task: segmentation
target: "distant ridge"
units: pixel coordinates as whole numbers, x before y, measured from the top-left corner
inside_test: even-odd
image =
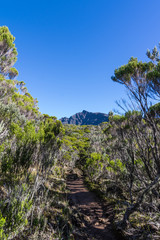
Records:
[[[83,110],[84,111],[75,114],[68,118],[66,117],[61,118],[60,120],[62,123],[63,124],[67,124],[84,125],[98,125],[103,122],[107,122],[108,120],[108,114],[96,112],[95,113],[91,112],[90,112]]]

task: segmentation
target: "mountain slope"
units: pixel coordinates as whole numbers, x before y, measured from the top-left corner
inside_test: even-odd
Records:
[[[104,122],[108,121],[108,114],[101,113],[97,112],[96,113],[90,112],[83,110],[84,111],[75,114],[68,118],[66,117],[61,118],[60,120],[63,124],[67,124],[84,125],[97,125],[103,122]]]

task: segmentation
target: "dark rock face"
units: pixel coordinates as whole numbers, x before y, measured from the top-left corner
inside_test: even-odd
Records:
[[[82,112],[78,113],[77,113],[74,115],[68,118],[66,117],[60,119],[60,120],[63,124],[67,124],[84,125],[97,125],[103,122],[107,122],[108,120],[108,114],[101,113],[97,112],[96,113],[88,112],[84,110]]]

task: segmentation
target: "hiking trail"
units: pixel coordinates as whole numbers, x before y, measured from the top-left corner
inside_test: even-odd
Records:
[[[74,208],[79,215],[80,221],[74,234],[75,240],[120,240],[121,238],[116,236],[115,232],[112,227],[113,212],[112,207],[113,206],[109,205],[103,206],[99,198],[94,194],[96,193],[90,192],[84,185],[83,176],[75,177],[75,174],[69,174],[68,177],[67,186],[70,191],[69,196],[70,205],[71,205],[73,210]]]

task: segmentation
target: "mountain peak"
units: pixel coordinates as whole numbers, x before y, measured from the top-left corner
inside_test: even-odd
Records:
[[[66,117],[61,118],[60,120],[63,124],[67,124],[84,125],[97,125],[103,122],[109,121],[108,120],[108,114],[98,112],[92,113],[94,112],[89,112],[85,110],[82,110],[84,111],[75,114],[68,118]]]

